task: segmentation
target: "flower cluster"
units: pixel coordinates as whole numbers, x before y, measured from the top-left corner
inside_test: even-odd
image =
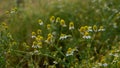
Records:
[[[41,35],[42,31],[43,30],[38,29],[36,32],[32,32],[32,37],[34,40],[32,44],[32,48],[34,48],[34,54],[38,54],[39,51],[37,50],[40,48],[42,48],[43,42],[43,36]]]
[[[44,26],[42,28],[37,30],[36,32],[32,32],[32,39],[34,40],[32,46],[32,47],[34,50],[34,54],[40,54],[38,53],[42,54],[43,51],[41,51],[43,47],[44,48],[47,46],[51,48],[46,48],[49,52],[50,51],[51,54],[48,54],[48,56],[52,57],[50,56],[56,57],[58,56],[57,53],[60,53],[60,55],[68,57],[70,56],[73,57],[75,53],[78,53],[78,49],[77,47],[79,46],[72,46],[72,43],[71,45],[69,44],[71,46],[65,47],[65,50],[62,49],[64,48],[58,48],[63,46],[60,45],[64,43],[63,41],[68,42],[73,42],[75,37],[74,35],[74,31],[76,34],[80,32],[81,36],[80,34],[80,38],[82,37],[84,39],[91,39],[93,34],[94,37],[94,34],[101,33],[102,31],[106,31],[105,30],[103,26],[99,26],[99,28],[97,25],[89,26],[82,26],[79,28],[79,32],[78,30],[76,31],[77,28],[75,27],[76,25],[75,23],[71,21],[69,22],[65,22],[65,20],[60,18],[60,17],[55,18],[55,16],[51,16],[48,23],[43,22],[40,18],[38,21],[38,23],[40,26]],[[57,61],[59,60],[57,59],[59,58],[55,59],[52,61],[54,65],[59,64],[59,62],[63,60],[60,58],[62,60]],[[106,67],[109,65],[106,63],[100,63],[96,65],[100,67],[101,66]],[[47,62],[46,64],[47,60],[46,62],[45,60],[44,65],[49,65]],[[65,58],[64,61],[64,63],[67,58],[63,57]],[[44,35],[43,33],[42,31],[44,31]],[[65,30],[68,29],[68,31]],[[44,55],[46,55],[45,53]],[[46,46],[43,46],[44,45]],[[54,54],[55,53],[57,54]]]
[[[0,30],[7,30],[8,29],[8,25],[4,22],[3,21],[0,25],[1,29]]]
[[[46,40],[44,41],[49,44],[53,42],[53,35],[50,33],[49,33]]]
[[[94,27],[88,26],[84,26],[80,27],[79,32],[80,30],[80,32],[83,36],[84,39],[90,39],[91,38],[90,33],[91,32],[98,32],[105,31],[104,27],[102,26],[101,25],[98,30],[98,27],[95,25],[92,26]]]
[[[75,48],[71,49],[73,48],[68,48],[67,53],[66,51],[66,56],[72,56],[76,50],[77,51],[78,51],[76,47]]]

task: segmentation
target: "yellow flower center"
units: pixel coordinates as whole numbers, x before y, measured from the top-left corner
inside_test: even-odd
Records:
[[[54,22],[55,20],[55,16],[51,16],[50,18],[50,22]]]

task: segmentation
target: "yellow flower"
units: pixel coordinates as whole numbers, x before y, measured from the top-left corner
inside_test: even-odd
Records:
[[[48,37],[47,40],[44,41],[49,44],[52,42],[52,37]]]
[[[53,35],[50,33],[49,33],[47,38],[48,39],[44,41],[49,44],[52,42]]]
[[[50,18],[50,22],[52,22],[52,24],[55,20],[55,16],[51,16]]]
[[[66,56],[68,56],[73,55],[74,51],[78,51],[76,47],[75,48],[71,49],[73,48],[68,48],[67,53],[66,51]]]
[[[72,48],[68,48],[68,51],[72,51]]]
[[[11,12],[7,11],[4,13],[8,14]]]
[[[8,26],[3,27],[6,29],[8,29]]]
[[[74,28],[74,24],[75,23],[71,22],[69,24],[69,30],[75,29]]]
[[[54,36],[50,33],[49,32],[48,37],[52,37],[51,38]]]
[[[40,30],[39,28],[37,31],[37,34],[41,34],[42,32],[41,28]]]
[[[43,22],[40,18],[38,21],[39,25],[43,25]]]
[[[97,32],[98,29],[96,25],[94,25],[93,28],[94,32]]]
[[[36,37],[36,41],[39,42],[41,42],[43,39],[43,37],[39,35]]]
[[[42,48],[42,42],[38,42],[34,41],[32,47],[32,48],[36,48],[34,49],[38,48]]]
[[[13,45],[17,45],[17,42],[13,41],[15,42],[12,42]]]
[[[100,56],[100,62],[105,62],[105,56]]]
[[[100,26],[98,30],[99,31],[105,31],[104,27],[102,26]]]
[[[6,29],[7,31],[8,27],[7,24],[5,22],[1,22],[3,23],[1,24],[4,31]]]
[[[15,8],[12,8],[10,13],[15,13],[17,10],[16,6]]]
[[[85,36],[88,36],[90,34],[87,32],[85,32]]]
[[[51,27],[51,25],[49,24],[47,24],[47,29],[50,29]]]
[[[61,34],[59,39],[61,40],[65,39],[69,37],[71,37],[71,35]]]
[[[26,48],[24,49],[29,49],[30,48],[29,45],[28,46],[26,42],[23,42],[22,45]]]
[[[56,22],[60,22],[60,17],[57,17],[56,20]]]
[[[38,42],[34,41],[32,47],[33,48],[38,48],[36,47],[37,43]]]
[[[62,19],[61,18],[60,24],[62,27],[66,27],[65,21]]]
[[[86,32],[91,32],[92,31],[92,27],[90,26],[83,26],[78,30],[82,33],[80,34],[84,34]]]
[[[61,34],[59,39],[61,40],[66,38],[66,34]]]
[[[2,22],[2,26],[6,26],[8,25],[4,22]]]
[[[88,26],[84,26],[84,31],[88,31]]]
[[[74,51],[72,48],[68,48],[66,55],[67,56],[73,55]]]
[[[35,38],[36,37],[36,33],[34,32],[32,32],[32,38]]]
[[[42,48],[42,42],[38,42],[37,45],[38,48]]]
[[[57,61],[53,61],[54,64],[58,64],[58,62]]]
[[[85,32],[85,34],[83,36],[84,39],[90,39],[91,37],[88,32]]]
[[[85,30],[86,29],[82,26],[79,30],[81,34],[84,34]]]

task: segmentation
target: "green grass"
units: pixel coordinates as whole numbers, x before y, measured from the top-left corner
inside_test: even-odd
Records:
[[[24,5],[19,7],[16,6],[15,0],[13,2],[8,0],[4,1],[5,0],[1,0],[1,6],[0,4],[2,11],[0,11],[0,67],[3,68],[119,68],[120,66],[120,33],[120,26],[119,22],[120,16],[120,1],[118,0],[115,1],[111,0],[84,0],[86,1],[78,0],[64,0],[66,1],[58,0],[34,0],[36,1],[30,0],[25,0]],[[58,17],[61,19],[56,22],[56,21]],[[75,27],[71,30],[70,27]],[[43,22],[43,24],[39,24]]]

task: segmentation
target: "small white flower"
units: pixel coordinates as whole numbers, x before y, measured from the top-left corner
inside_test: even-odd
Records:
[[[112,63],[114,63],[119,62],[117,60],[113,60]]]
[[[38,21],[39,25],[43,25],[43,22],[40,18]]]
[[[109,64],[106,63],[102,64],[104,67],[109,66],[107,65]]]
[[[61,40],[65,39],[69,37],[71,37],[71,35],[61,34],[59,39]]]
[[[71,52],[67,52],[66,55],[67,56],[73,55],[74,52],[72,50]]]
[[[43,25],[43,22],[42,22],[40,23],[39,24],[39,25]]]
[[[74,28],[74,24],[75,23],[71,22],[69,24],[69,30],[73,30]]]
[[[75,28],[73,27],[69,27],[69,30],[73,30]]]
[[[97,30],[100,31],[105,31],[105,30],[103,26],[99,26],[101,27]]]
[[[112,9],[113,12],[117,13],[119,11],[116,9]]]
[[[105,31],[105,29],[100,29],[97,31]]]
[[[66,55],[66,56],[70,56],[74,54],[74,51],[77,51],[77,48],[73,48],[72,50],[72,48],[68,48]]]
[[[120,50],[116,50],[116,52],[120,52]]]
[[[77,47],[76,47],[72,50],[74,51],[78,51]]]
[[[113,54],[111,53],[108,54],[111,56],[113,56]]]
[[[112,55],[115,57],[119,57],[119,55],[117,54]]]
[[[58,62],[57,61],[53,61],[54,64],[58,64]]]
[[[91,37],[88,32],[85,32],[83,36],[84,39],[90,39]]]
[[[66,27],[68,25],[66,25],[64,20],[62,19],[61,18],[60,24],[62,27]]]
[[[34,32],[32,32],[32,38],[36,38],[36,33]]]
[[[68,25],[65,24],[61,26],[65,27]]]
[[[39,52],[40,51],[36,50],[35,49],[34,54],[39,54]]]
[[[91,26],[88,27],[88,32],[92,32],[93,31]]]
[[[34,41],[32,47],[33,48],[42,48],[42,44],[43,43],[39,42]]]
[[[36,38],[36,36],[32,36],[32,38]]]
[[[98,63],[99,66],[102,66],[102,63]]]
[[[13,14],[11,13],[15,13],[15,11],[11,11],[10,13]]]
[[[91,36],[85,36],[84,34],[83,38],[86,39],[91,39]]]
[[[32,48],[37,48],[36,45],[32,45]]]

